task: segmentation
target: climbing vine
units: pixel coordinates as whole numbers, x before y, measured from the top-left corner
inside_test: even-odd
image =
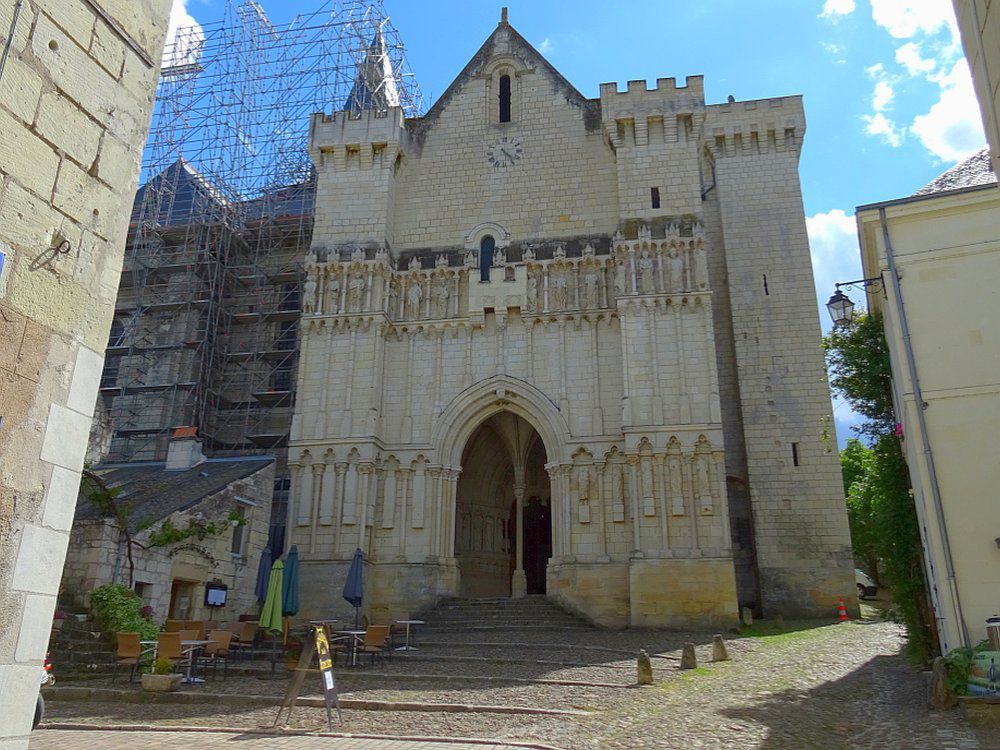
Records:
[[[166,547],[193,538],[201,541],[209,537],[222,534],[234,525],[241,526],[245,524],[245,518],[237,511],[232,511],[225,519],[214,521],[206,521],[200,518],[191,518],[185,527],[179,528],[168,518],[161,523],[158,529],[148,536],[148,547]]]

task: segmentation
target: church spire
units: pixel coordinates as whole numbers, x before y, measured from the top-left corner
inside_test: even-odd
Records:
[[[366,109],[383,110],[400,105],[399,89],[393,70],[392,61],[389,55],[380,26],[365,53],[364,59],[359,63],[354,84],[343,106],[343,110],[357,113]]]

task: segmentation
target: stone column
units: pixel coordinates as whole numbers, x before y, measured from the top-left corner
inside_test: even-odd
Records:
[[[397,538],[398,550],[398,558],[401,562],[406,560],[407,529],[409,524],[408,511],[408,495],[411,471],[410,469],[399,469],[399,482],[400,486],[399,499],[399,522],[397,526],[399,530]]]
[[[524,568],[524,515],[523,508],[525,492],[525,487],[522,476],[520,481],[515,483],[513,488],[515,501],[516,531],[516,560],[515,569],[512,575],[511,598],[523,598],[526,594],[527,583]]]
[[[301,470],[301,464],[295,463],[289,463],[290,485],[290,495],[286,510],[285,552],[289,551],[293,543],[293,533],[296,526],[295,517],[298,501]]]
[[[441,515],[441,467],[428,468],[427,473],[430,477],[430,504],[431,518],[427,560],[431,562],[437,562],[439,555],[438,543],[440,535],[439,522]]]
[[[370,552],[366,548],[366,534],[368,519],[369,494],[373,483],[374,467],[371,463],[363,463],[358,466],[358,471],[360,475],[358,498],[358,518],[359,536],[358,547],[367,552]]]
[[[633,523],[633,554],[636,556],[641,556],[641,534],[639,504],[639,491],[640,491],[638,466],[639,462],[639,456],[635,455],[631,455],[626,458],[629,468],[629,473],[628,492],[630,501],[629,508]]]
[[[335,505],[333,513],[334,533],[334,539],[332,552],[334,557],[339,553],[344,520],[346,474],[348,467],[347,462],[339,462],[334,464],[335,474]]]
[[[311,465],[312,473],[312,479],[311,496],[309,504],[310,512],[310,531],[309,552],[313,554],[316,550],[316,543],[317,529],[319,518],[319,510],[322,494],[323,477],[326,467],[325,463],[318,462]]]

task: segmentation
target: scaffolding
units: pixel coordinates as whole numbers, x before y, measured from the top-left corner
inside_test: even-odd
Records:
[[[102,398],[113,428],[109,461],[164,460],[173,428],[196,425],[209,456],[268,452],[277,455],[276,505],[287,491],[286,448],[295,396],[302,261],[311,240],[316,182],[307,150],[309,117],[311,112],[399,105],[411,117],[423,111],[420,94],[381,0],[338,0],[280,26],[271,22],[255,0],[228,0],[221,21],[179,30],[164,54],[149,138],[144,152],[140,186],[132,211],[123,270],[101,386]]]

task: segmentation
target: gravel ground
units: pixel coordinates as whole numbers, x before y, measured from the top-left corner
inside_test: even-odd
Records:
[[[924,679],[901,654],[905,642],[898,625],[880,622],[797,628],[789,622],[781,633],[758,627],[753,634],[728,641],[732,662],[709,663],[711,634],[646,631],[615,633],[599,630],[571,634],[581,644],[634,653],[642,646],[654,654],[674,655],[685,641],[697,642],[701,668],[681,673],[670,659],[653,659],[657,684],[646,688],[622,689],[515,683],[465,683],[394,679],[391,673],[487,674],[506,677],[579,679],[626,684],[634,679],[634,661],[623,654],[543,645],[565,642],[564,633],[518,632],[516,642],[539,645],[476,646],[472,643],[497,643],[495,638],[472,633],[464,650],[421,643],[421,658],[445,654],[489,657],[483,661],[396,658],[360,676],[337,673],[342,694],[369,699],[465,703],[583,709],[593,712],[585,717],[546,717],[481,713],[380,712],[344,711],[345,731],[533,740],[575,750],[640,748],[818,750],[984,750],[998,748],[989,737],[977,737],[957,712],[930,714],[925,708]],[[211,705],[144,704],[50,701],[49,721],[252,727],[271,723],[277,710]],[[286,682],[244,677],[193,689],[214,692],[281,695]],[[325,722],[323,709],[298,708],[292,722],[299,727],[318,727]],[[585,661],[584,666],[534,665],[502,659],[552,659]]]

